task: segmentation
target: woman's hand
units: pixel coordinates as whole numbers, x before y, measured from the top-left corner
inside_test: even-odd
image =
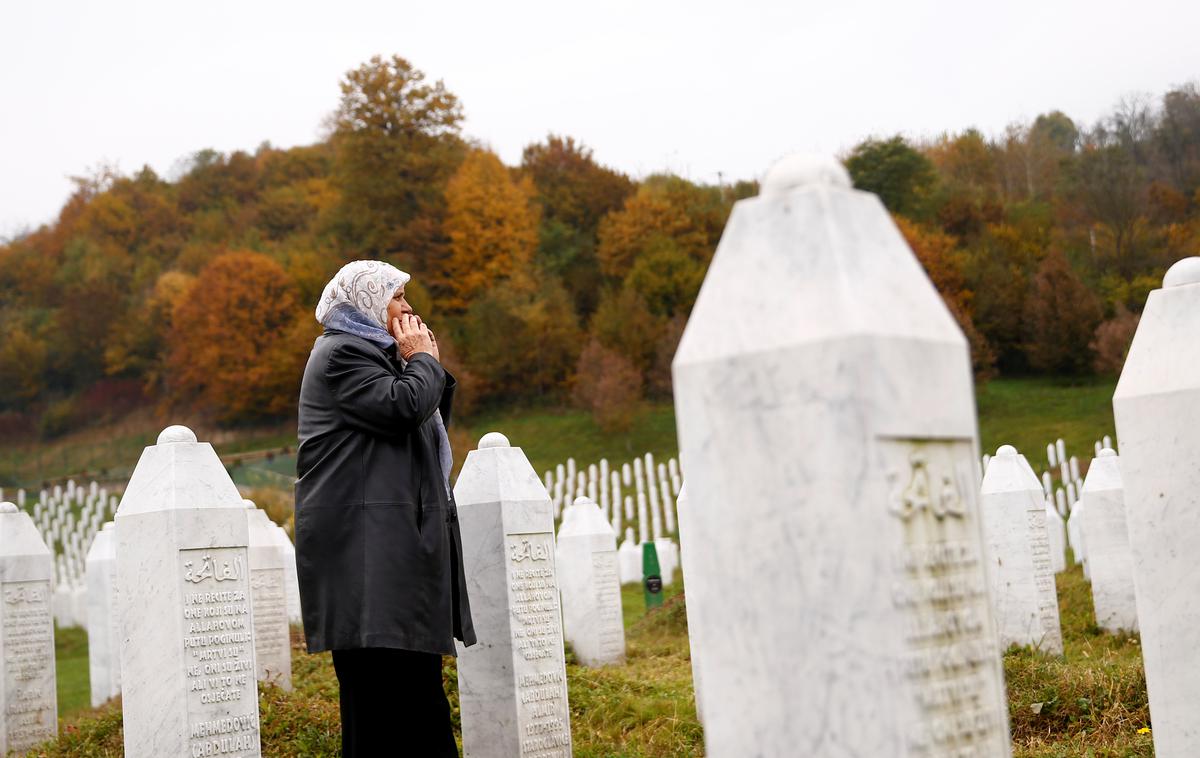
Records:
[[[437,358],[435,343],[432,336],[427,327],[422,324],[419,319],[412,314],[405,314],[400,317],[391,319],[390,327],[391,333],[397,343],[399,355],[406,361],[410,360],[416,353],[427,353]]]

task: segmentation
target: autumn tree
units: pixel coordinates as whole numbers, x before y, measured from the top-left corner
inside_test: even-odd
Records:
[[[1118,307],[1114,316],[1098,325],[1090,345],[1095,357],[1093,367],[1098,374],[1117,376],[1121,373],[1140,320],[1140,316],[1122,307]]]
[[[337,232],[366,257],[385,257],[403,252],[416,272],[425,272],[427,263],[441,254],[444,244],[440,229],[445,186],[466,151],[459,134],[463,113],[457,98],[439,81],[427,82],[425,74],[399,55],[385,59],[378,56],[348,73],[340,84],[341,100],[331,119],[333,142],[336,148],[336,172],[343,199]]]
[[[970,346],[974,373],[978,379],[986,379],[994,375],[996,356],[985,336],[974,325],[972,306],[974,294],[966,285],[966,279],[963,271],[966,263],[966,254],[959,249],[955,238],[937,230],[928,228],[899,216],[894,218],[903,236],[923,267],[967,338]]]
[[[627,432],[632,426],[642,405],[642,375],[625,355],[607,348],[593,338],[580,355],[577,366],[573,394],[576,404],[590,411],[595,422],[606,433]]]
[[[529,145],[524,149],[520,174],[531,179],[535,188],[537,202],[542,211],[537,260],[540,269],[561,279],[581,314],[590,314],[596,306],[601,284],[601,276],[596,253],[596,237],[600,221],[605,215],[618,209],[635,188],[634,183],[623,174],[600,165],[595,161],[591,150],[569,137],[564,138],[551,134],[542,142]]]
[[[1085,373],[1091,368],[1092,356],[1091,342],[1101,318],[1101,309],[1097,298],[1083,282],[1060,250],[1052,249],[1041,263],[1033,280],[1031,292],[1025,303],[1024,322],[1027,338],[1025,349],[1032,367],[1044,372],[1076,375]]]
[[[175,404],[211,414],[220,421],[229,422],[279,416],[293,410],[304,363],[313,338],[319,330],[308,309],[299,309],[292,284],[283,268],[265,255],[249,252],[230,252],[217,257],[205,267],[175,305],[172,316],[173,327],[168,349],[169,393]]]
[[[528,287],[526,282],[511,279],[529,279],[529,269],[537,243],[538,213],[532,202],[533,188],[528,177],[515,181],[495,154],[484,150],[474,150],[467,156],[447,185],[445,231],[449,240],[446,255],[436,263],[435,277],[443,293],[439,306],[452,310],[462,310],[486,289],[502,286]]]
[[[681,178],[672,176],[656,176],[645,180],[635,193],[626,199],[621,209],[606,216],[600,224],[598,254],[602,272],[613,279],[622,280],[634,266],[637,258],[666,239],[679,252],[706,267],[714,252],[730,210],[719,188],[698,186]]]

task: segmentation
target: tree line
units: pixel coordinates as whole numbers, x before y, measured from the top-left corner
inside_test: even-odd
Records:
[[[465,410],[515,402],[572,402],[589,409],[609,429],[629,424],[643,399],[670,396],[670,361],[733,202],[757,194],[755,182],[708,185],[666,174],[633,179],[596,161],[591,150],[570,137],[553,135],[524,149],[520,165],[508,167],[485,145],[463,137],[463,106],[454,94],[399,57],[376,57],[344,75],[325,140],[285,150],[265,143],[252,152],[199,151],[170,179],[145,168],[128,176],[105,170],[80,180],[55,221],[0,246],[0,433],[35,426],[46,436],[148,403],[231,425],[293,415],[300,374],[318,327],[312,314],[320,289],[341,264],[360,257],[384,259],[413,274],[408,298],[438,332],[443,360],[460,379]],[[977,375],[1040,373],[1080,375],[1118,370],[1145,299],[1171,261],[1200,249],[1200,92],[1186,84],[1156,100],[1128,99],[1090,128],[1054,111],[991,139],[974,130],[916,142],[900,136],[864,140],[844,158],[856,186],[878,193],[970,339]]]

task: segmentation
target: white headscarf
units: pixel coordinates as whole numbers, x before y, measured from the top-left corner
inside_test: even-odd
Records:
[[[362,260],[345,264],[325,287],[315,311],[316,318],[323,326],[351,333],[386,347],[393,342],[387,326],[387,307],[397,290],[410,280],[410,275],[385,262]]]

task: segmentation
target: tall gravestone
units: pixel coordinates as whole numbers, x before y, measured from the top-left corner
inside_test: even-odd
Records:
[[[697,660],[708,755],[1009,756],[1010,748],[1003,676],[988,593],[978,505],[979,455],[970,358],[966,339],[877,197],[852,189],[844,168],[834,160],[796,157],[777,164],[765,178],[760,196],[736,203],[672,364],[676,414],[689,498],[684,538],[690,540],[688,585],[706,587],[700,599],[689,598],[689,621],[701,628],[702,654]]]
[[[1061,656],[1063,648],[1055,584],[1046,521],[1044,492],[1041,484],[1023,456],[1011,445],[1000,446],[992,459],[983,478],[980,503],[999,641],[1003,649],[1012,644],[1032,647]]]
[[[117,554],[125,756],[129,758],[167,758],[218,755],[248,757],[261,755],[246,511],[242,499],[210,444],[197,442],[195,434],[185,427],[171,426],[160,434],[156,444],[143,450],[117,511]]]
[[[1137,631],[1138,627],[1132,563],[1119,458],[1112,449],[1102,449],[1100,456],[1092,461],[1081,494],[1086,508],[1083,526],[1088,551],[1087,562],[1089,568],[1096,625],[1108,632]]]
[[[569,525],[565,521],[557,536],[557,572],[561,595],[564,634],[582,665],[594,667],[624,662],[625,638],[616,539],[611,526],[598,506],[587,497],[577,499],[574,505],[575,513]]]
[[[618,553],[620,580],[622,584],[640,583],[642,579],[642,555],[640,544],[636,541],[632,527],[628,527],[625,534],[625,538],[621,544]]]
[[[31,747],[57,735],[57,705],[55,647],[51,598],[52,556],[28,514],[20,511],[14,503],[4,502],[0,504],[0,595],[3,599],[0,612],[0,666],[4,685],[0,691],[0,754],[23,753]]]
[[[258,680],[272,684],[288,691],[292,690],[290,633],[286,589],[285,557],[279,544],[275,525],[265,513],[249,500],[245,500],[249,542],[248,554],[255,642],[256,675]]]
[[[93,709],[120,694],[120,633],[117,609],[116,552],[114,522],[108,522],[95,536],[86,558],[86,582],[88,593],[87,627],[91,702]]]
[[[555,559],[553,506],[547,492],[523,453],[499,433],[489,433],[481,439],[477,450],[469,452],[455,486],[463,549],[464,568],[478,645],[459,649],[458,676],[464,754],[469,758],[508,758],[512,756],[563,758],[572,755],[562,622]]]
[[[1168,271],[1161,289],[1150,293],[1113,398],[1135,582],[1138,615],[1156,755],[1165,758],[1200,755],[1200,730],[1197,726],[1196,707],[1200,697],[1200,602],[1200,493],[1200,339],[1200,257],[1181,260]]]

